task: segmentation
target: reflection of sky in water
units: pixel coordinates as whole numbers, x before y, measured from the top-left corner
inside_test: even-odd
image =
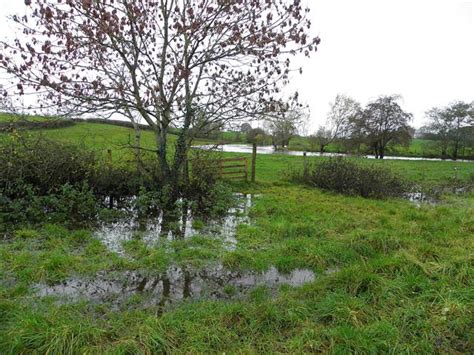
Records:
[[[207,150],[215,149],[219,151],[237,153],[252,153],[252,145],[246,144],[226,144],[224,145],[214,146],[210,145],[206,146],[198,146],[192,147],[198,149],[203,149]],[[281,150],[275,151],[273,146],[260,146],[256,148],[258,154],[267,155],[273,154],[278,155],[303,156],[304,152],[302,151]],[[389,156],[385,156],[385,160],[401,160],[424,161],[441,161],[444,159],[431,158],[411,157]],[[311,152],[307,152],[306,155],[309,156],[321,156],[328,157],[349,156],[348,154],[338,153],[327,153]],[[375,155],[366,155],[362,157],[370,159],[375,159]],[[457,160],[457,162],[473,162],[468,160]]]
[[[103,223],[94,234],[100,240],[106,245],[109,250],[123,254],[122,242],[130,240],[136,237],[144,241],[147,245],[152,246],[159,242],[161,229],[161,216],[140,221],[135,213],[132,217],[121,218],[114,222]],[[193,228],[193,220],[190,209],[187,212],[187,217],[184,224],[184,238],[189,238],[198,235],[202,235],[219,238],[224,242],[226,248],[230,250],[234,250],[236,246],[236,240],[235,236],[238,225],[244,223],[249,223],[249,211],[252,205],[252,195],[236,194],[237,202],[237,206],[229,210],[227,215],[221,218],[207,221],[204,223],[203,228],[197,229]],[[179,218],[180,230],[183,230],[183,217]],[[173,233],[169,231],[167,239],[171,241],[173,237]]]
[[[219,264],[199,270],[172,266],[165,273],[156,275],[148,275],[135,272],[113,273],[99,273],[95,278],[90,280],[74,278],[68,280],[61,284],[52,286],[38,285],[36,287],[38,296],[53,296],[63,298],[60,302],[85,299],[96,302],[108,302],[118,307],[126,302],[132,295],[139,294],[143,296],[143,305],[150,306],[165,306],[186,299],[226,299],[243,297],[255,287],[264,286],[275,293],[282,284],[296,287],[315,280],[315,275],[312,271],[298,269],[286,274],[280,273],[274,266],[264,272],[244,271],[231,271]]]

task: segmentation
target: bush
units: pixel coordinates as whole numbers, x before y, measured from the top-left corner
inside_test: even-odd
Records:
[[[32,130],[55,129],[62,128],[71,127],[75,125],[75,121],[68,119],[60,119],[56,120],[36,121],[20,121],[4,122],[0,122],[0,133],[9,132],[13,132],[16,130]]]
[[[138,194],[140,187],[144,182],[137,173],[128,169],[121,167],[116,167],[109,164],[103,164],[98,166],[91,178],[90,182],[94,189],[95,194],[102,198],[111,197],[114,199],[119,199],[124,196],[130,196]]]
[[[47,222],[54,223],[63,223],[67,225],[75,227],[85,225],[92,221],[96,218],[98,211],[97,204],[92,190],[85,183],[80,187],[74,187],[65,183],[56,193],[45,195],[38,195],[31,186],[25,185],[22,198],[10,198],[4,194],[0,196],[0,224],[7,225],[17,225],[26,224],[33,225]]]
[[[40,137],[33,139],[20,136],[10,136],[0,147],[0,190],[9,197],[15,198],[21,197],[26,186],[32,187],[37,194],[44,195],[59,191],[63,185],[68,184],[74,186],[80,186],[92,176],[96,160],[93,153],[75,146],[63,144],[55,141],[51,141]]]
[[[292,179],[298,181],[327,190],[329,190],[348,195],[358,195],[367,198],[376,198],[401,197],[410,190],[409,184],[403,179],[387,168],[371,165],[362,165],[341,157],[329,159],[310,167],[307,172],[297,172],[292,175]]]
[[[209,152],[203,151],[196,151],[192,161],[192,170],[188,184],[186,186],[185,198],[192,203],[195,214],[209,217],[225,214],[235,201],[230,187],[222,181],[220,181],[215,173],[216,169],[216,156]]]
[[[17,134],[3,137],[0,146],[0,221],[5,224],[39,224],[45,221],[55,223],[60,222],[75,226],[79,224],[86,224],[96,219],[98,206],[108,201],[111,208],[125,204],[130,208],[136,210],[142,216],[165,210],[174,210],[179,204],[170,203],[170,195],[169,190],[160,175],[160,171],[156,158],[142,165],[140,169],[131,169],[114,165],[110,162],[99,162],[92,153],[83,148],[45,139],[41,137],[32,138]],[[232,199],[231,189],[217,180],[214,174],[215,169],[209,169],[210,165],[215,164],[215,158],[200,150],[195,157],[191,177],[178,182],[181,189],[178,198],[202,214],[210,216],[226,210]]]

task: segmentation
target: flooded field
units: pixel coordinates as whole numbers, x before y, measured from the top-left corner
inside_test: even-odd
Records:
[[[315,279],[315,274],[312,270],[297,269],[285,274],[272,267],[263,272],[249,270],[243,271],[231,270],[218,263],[202,268],[171,266],[163,273],[153,273],[142,271],[100,272],[90,278],[72,277],[61,283],[52,285],[38,284],[34,286],[35,295],[41,297],[55,297],[59,303],[75,302],[85,300],[96,304],[107,303],[118,309],[135,304],[139,307],[156,307],[163,311],[169,306],[184,300],[219,299],[243,298],[256,287],[265,287],[274,295],[281,285],[300,286]],[[140,219],[134,211],[130,210],[111,222],[102,222],[94,234],[111,251],[125,256],[123,242],[138,238],[150,247],[159,246],[160,242],[181,238],[187,239],[199,235],[221,239],[226,250],[234,250],[237,244],[236,233],[239,224],[250,223],[249,212],[257,195],[235,194],[236,203],[224,217],[195,222],[191,209],[185,209],[178,222],[178,228],[162,233],[162,215],[152,218]]]
[[[281,285],[300,286],[315,279],[315,273],[309,270],[295,270],[287,274],[280,273],[274,266],[265,272],[245,271],[232,271],[219,264],[202,269],[184,268],[172,265],[165,273],[154,275],[137,272],[108,273],[102,272],[91,279],[71,278],[60,284],[51,286],[41,285],[35,285],[36,295],[41,297],[52,296],[59,298],[58,302],[65,303],[86,300],[98,303],[109,303],[118,308],[125,306],[136,296],[140,296],[140,306],[157,306],[163,308],[183,300],[218,299],[229,299],[245,297],[255,287],[263,286],[275,293]]]
[[[131,211],[123,216],[112,221],[102,222],[94,234],[101,241],[112,251],[123,254],[122,242],[135,238],[139,238],[149,246],[155,246],[164,238],[170,241],[174,238],[182,238],[187,239],[196,235],[205,235],[211,237],[218,238],[222,240],[226,249],[231,250],[235,249],[236,243],[235,234],[239,224],[250,222],[249,213],[254,198],[259,197],[253,195],[235,194],[236,202],[236,206],[229,209],[226,215],[219,218],[211,219],[203,221],[194,219],[191,209],[187,208],[181,214],[176,227],[163,235],[162,230],[162,215],[145,218],[139,218],[138,214]]]
[[[252,154],[252,144],[226,144],[215,146],[211,145],[197,146],[195,148],[208,150],[215,149],[219,151],[233,153],[243,153]],[[260,146],[256,148],[258,154],[266,155],[277,154],[293,156],[304,156],[304,151],[280,150],[275,150],[273,146]],[[431,158],[415,157],[393,156],[385,156],[384,159],[389,160],[399,160],[422,161],[450,161],[450,159]],[[328,153],[310,152],[306,152],[306,156],[329,157],[339,157],[350,156],[352,155],[341,153]],[[375,159],[375,155],[364,155],[363,157],[370,159]],[[456,160],[456,162],[473,162],[469,160]]]

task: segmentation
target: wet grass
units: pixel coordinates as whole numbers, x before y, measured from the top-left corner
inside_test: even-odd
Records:
[[[239,227],[237,249],[229,252],[216,241],[202,237],[174,241],[165,247],[148,248],[139,240],[126,242],[127,258],[109,252],[86,231],[68,231],[58,226],[47,226],[40,230],[21,230],[0,246],[0,349],[5,353],[39,352],[62,353],[243,352],[428,353],[468,353],[474,351],[474,258],[474,196],[452,197],[439,206],[418,208],[403,200],[376,201],[347,197],[294,186],[259,186],[261,195],[252,211],[253,225]],[[140,294],[121,310],[114,310],[106,304],[87,303],[59,304],[52,298],[36,298],[31,286],[39,282],[54,283],[75,275],[93,275],[99,271],[138,270],[160,273],[170,264],[201,267],[221,261],[231,269],[265,270],[273,266],[283,272],[305,267],[316,272],[316,280],[300,288],[282,287],[276,298],[264,287],[257,288],[244,300],[199,301],[185,302],[160,315],[156,307],[138,308]]]
[[[144,354],[155,353],[267,353],[274,352],[297,353],[473,353],[474,347],[474,194],[443,196],[439,205],[418,207],[403,199],[375,200],[344,196],[292,184],[281,179],[288,166],[302,166],[302,158],[282,156],[258,156],[257,184],[235,184],[238,191],[258,194],[250,214],[253,223],[237,228],[237,249],[229,251],[219,239],[197,236],[187,240],[173,240],[151,248],[138,237],[126,242],[123,256],[111,252],[87,230],[68,230],[57,224],[34,229],[20,229],[0,241],[0,354],[32,353],[71,354],[82,353]],[[92,277],[101,271],[111,274],[135,270],[153,275],[161,273],[171,265],[198,269],[219,263],[232,270],[267,270],[275,266],[281,273],[306,268],[315,272],[316,280],[298,288],[282,286],[276,295],[265,287],[257,287],[243,299],[182,301],[163,313],[157,304],[144,307],[139,293],[117,310],[112,304],[82,301],[65,303],[54,297],[38,297],[33,287],[39,283],[52,285],[72,277]],[[384,161],[367,163],[388,165],[413,181],[429,185],[449,182],[453,175],[466,182],[474,169],[472,163]],[[59,130],[49,130],[47,135],[75,142],[85,140],[85,146],[107,149],[127,140],[127,128],[87,124]],[[236,290],[223,284],[224,291],[230,295]],[[114,155],[120,156],[122,150],[116,149]]]

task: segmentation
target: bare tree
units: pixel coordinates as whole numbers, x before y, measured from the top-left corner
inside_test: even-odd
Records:
[[[350,136],[350,124],[361,112],[361,105],[354,100],[346,95],[338,94],[333,102],[327,116],[326,122],[324,126],[320,126],[315,134],[311,138],[313,145],[318,145],[320,153],[324,153],[326,146],[339,139],[346,138]]]
[[[189,131],[197,112],[202,112],[209,123],[217,123],[222,127],[227,121],[235,120],[264,111],[267,104],[280,90],[279,83],[288,81],[291,57],[298,54],[309,56],[319,43],[319,38],[310,38],[308,34],[311,24],[300,0],[137,0],[133,1],[121,0],[26,0],[25,16],[13,16],[22,33],[15,41],[3,44],[4,48],[0,55],[0,67],[11,75],[15,94],[36,94],[41,103],[40,109],[53,108],[76,115],[98,113],[109,115],[116,113],[131,119],[136,113],[154,130],[162,182],[169,186],[171,203],[176,201],[179,193],[184,161],[190,144]],[[181,128],[173,153],[168,155],[167,134],[172,126]]]
[[[245,122],[241,124],[240,128],[240,132],[246,134],[251,130],[252,130],[252,126],[247,122]]]
[[[398,95],[382,96],[367,105],[362,114],[352,121],[351,126],[351,139],[362,140],[369,146],[374,153],[377,159],[383,159],[388,145],[394,143],[408,144],[413,135],[413,129],[408,125],[412,118],[412,114],[405,112],[401,107],[398,102],[402,97]]]
[[[474,124],[474,103],[468,103],[457,101],[444,108],[433,108],[425,114],[429,121],[427,125],[422,129],[424,137],[431,138],[439,143],[441,150],[441,154],[444,159],[448,156],[448,149],[452,146],[452,155],[453,159],[457,159],[461,148],[470,142],[470,129]]]
[[[273,103],[270,107],[269,112],[266,112],[263,116],[267,130],[270,132],[273,146],[276,149],[288,147],[290,140],[295,136],[296,136],[307,120],[309,116],[309,108],[297,102],[298,97],[296,94],[293,98],[286,102],[282,101]]]

